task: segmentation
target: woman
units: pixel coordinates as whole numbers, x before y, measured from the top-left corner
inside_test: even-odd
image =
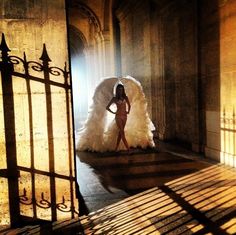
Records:
[[[129,146],[125,136],[124,129],[126,124],[127,118],[127,114],[129,114],[131,106],[128,98],[126,95],[124,87],[122,84],[117,84],[115,95],[108,104],[106,108],[108,111],[114,114],[115,114],[115,118],[116,124],[119,130],[119,134],[118,134],[116,146],[115,150],[116,152],[118,148],[120,142],[122,138],[122,140],[127,150],[129,151]],[[110,108],[110,106],[114,103],[115,103],[117,108],[115,113]],[[128,105],[128,110],[127,108]]]
[[[121,142],[117,138],[119,129],[117,127],[116,120],[111,120],[107,113],[106,106],[114,95],[113,102],[116,100],[116,93],[116,89],[118,84],[122,84],[125,88],[125,91],[128,96],[132,109],[129,114],[125,127],[125,137],[128,141],[128,146],[134,148],[141,147],[139,148],[145,149],[148,147],[154,147],[155,145],[153,138],[153,128],[154,126],[149,116],[147,109],[147,101],[140,82],[134,78],[129,76],[119,78],[115,77],[105,78],[96,86],[87,119],[81,129],[77,131],[76,136],[77,142],[76,151],[85,151],[100,152],[115,151],[116,141]],[[111,110],[116,111],[114,107],[115,103],[111,106]],[[126,101],[127,111],[129,111],[128,104]],[[120,146],[116,148],[121,149],[121,146]],[[124,146],[125,150],[126,146]],[[121,141],[121,134],[120,139]]]

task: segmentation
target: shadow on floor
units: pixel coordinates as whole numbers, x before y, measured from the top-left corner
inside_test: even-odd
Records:
[[[138,149],[133,149],[131,153],[123,152],[116,153],[112,152],[101,153],[87,152],[77,152],[77,179],[80,186],[80,191],[83,197],[89,212],[97,210],[127,197],[151,188],[163,185],[167,182],[184,176],[196,172],[209,166],[209,163],[201,162],[192,159],[179,156],[166,152],[159,152],[155,149],[142,150]]]
[[[150,189],[120,201],[90,214],[82,219],[81,221],[85,234],[165,234],[218,234],[222,235],[227,234],[235,234],[236,230],[236,209],[235,205],[236,199],[236,171],[223,166],[213,165],[199,171],[177,179],[167,182],[161,186]]]
[[[26,232],[30,234],[133,234],[176,234],[218,234],[222,235],[227,234],[235,234],[236,230],[236,174],[235,169],[205,161],[186,152],[178,153],[178,155],[173,154],[173,149],[170,149],[172,153],[155,151],[142,153],[138,152],[134,154],[128,155],[124,152],[118,155],[110,154],[106,153],[104,156],[99,154],[86,152],[78,153],[77,166],[81,196],[88,211],[94,211],[88,214],[71,220],[55,222],[47,227],[42,227],[38,226],[26,228],[22,228],[19,234]],[[185,153],[188,157],[182,157]]]

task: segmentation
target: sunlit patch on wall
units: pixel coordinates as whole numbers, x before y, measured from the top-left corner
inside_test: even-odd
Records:
[[[60,220],[70,217],[69,215],[71,215],[71,217],[74,217],[75,215],[75,210],[78,214],[78,210],[76,210],[75,209],[78,204],[76,201],[75,194],[74,195],[75,191],[74,184],[71,180],[68,180],[56,178],[56,199],[57,215],[57,219]]]
[[[30,167],[31,162],[30,153],[30,136],[29,115],[29,105],[27,91],[26,84],[25,80],[19,79],[17,77],[13,76],[13,91],[15,95],[13,96],[14,100],[15,121],[16,135],[16,139],[17,147],[16,145],[17,156],[22,156],[18,158],[17,159],[17,164],[20,166]]]
[[[221,163],[223,163],[230,166],[236,167],[236,115],[234,110],[231,110],[231,112],[226,112],[224,109],[221,116]]]
[[[50,177],[47,176],[42,174],[36,174],[35,177],[35,197],[37,208],[37,218],[45,220],[50,220],[52,219],[51,210],[51,203],[55,203],[53,202],[51,202],[51,192],[50,181]]]
[[[70,157],[69,152],[69,145],[68,141],[65,141],[65,138],[69,140],[71,133],[72,135],[71,128],[71,124],[67,117],[69,110],[67,105],[66,104],[66,93],[61,89],[59,88],[53,91],[55,92],[52,96],[52,118],[53,122],[52,123],[53,127],[54,147],[54,153],[56,157],[55,166],[55,172],[59,174],[63,174],[64,175],[69,176],[70,169],[71,165],[70,162],[73,161]]]
[[[0,178],[0,212],[0,227],[4,226],[8,226],[10,223],[9,205],[8,192],[8,179],[1,177]]]
[[[19,195],[20,207],[20,211],[21,215],[31,217],[33,217],[33,201],[34,201],[33,197],[34,193],[32,191],[32,181],[31,174],[28,172],[20,171],[19,186]]]
[[[5,175],[7,167],[6,155],[5,136],[4,128],[3,99],[2,92],[2,88],[0,85],[0,173],[1,171],[0,178],[0,227],[10,226],[9,204],[9,200],[8,195],[9,195],[8,188],[8,179],[1,176]],[[2,83],[1,78],[2,80],[1,73],[0,74],[0,84]]]
[[[0,85],[0,169],[6,169],[7,165],[6,160],[6,151],[5,142],[4,127],[3,104],[2,88]],[[1,81],[1,72],[0,74],[0,83]]]
[[[19,187],[19,191],[20,211],[21,215],[37,219],[50,220],[51,220],[51,213],[50,192],[50,186],[49,177],[42,175],[37,174],[33,175],[32,174],[27,172],[22,171],[20,172]]]
[[[46,104],[45,88],[45,84],[40,84],[36,82],[32,81],[31,81],[32,103],[32,109],[33,127],[34,149],[34,164],[35,168],[40,170],[47,171],[49,170],[49,152],[48,148],[49,142],[48,144],[47,116],[47,112],[45,102]]]
[[[6,161],[6,152],[5,143],[3,142],[0,142],[0,169],[6,169],[7,166]],[[1,139],[1,141],[5,140],[3,139]]]

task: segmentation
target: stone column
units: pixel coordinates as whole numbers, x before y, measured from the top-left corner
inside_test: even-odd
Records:
[[[103,37],[103,41],[104,57],[104,66],[105,70],[104,71],[104,76],[114,76],[115,72],[114,63],[114,58],[112,56],[112,51],[114,50],[114,46],[112,46],[111,41],[111,36],[110,31],[107,30],[102,32]]]

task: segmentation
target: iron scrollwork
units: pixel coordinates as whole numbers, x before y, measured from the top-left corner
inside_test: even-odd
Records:
[[[56,206],[57,208],[58,209],[63,212],[70,212],[71,211],[69,207],[68,209],[68,207],[65,203],[65,199],[63,195],[62,198],[62,202],[57,204]]]
[[[41,199],[38,204],[37,199],[36,201],[36,205],[40,207],[40,208],[47,209],[51,207],[51,203],[47,200],[44,198],[44,194],[42,191],[41,195]]]
[[[55,66],[51,67],[49,67],[49,72],[51,75],[58,76],[62,76],[66,79],[65,80],[67,84],[67,80],[69,73],[70,72],[66,70],[66,63],[64,69],[64,70],[60,68]]]
[[[50,67],[49,69],[49,73],[55,76],[59,76],[64,75],[64,72],[61,68],[57,67]]]
[[[21,62],[24,66],[25,61],[19,57],[17,56],[9,56],[9,62],[13,64],[14,65],[19,65]]]
[[[64,70],[60,68],[55,66],[51,67],[49,67],[49,72],[51,75],[58,76],[63,76],[65,80],[65,84],[68,84],[68,80],[66,79],[68,79],[69,71],[67,71],[66,66],[66,62],[65,65]]]
[[[37,62],[33,61],[30,61],[26,64],[28,64],[28,68],[32,68],[32,70],[39,72],[43,71],[43,65]]]
[[[80,214],[75,210],[74,206],[68,207],[70,206],[66,205],[64,196],[62,196],[62,202],[57,204],[56,203],[56,207],[59,211],[67,213],[65,212],[72,212],[72,211],[77,214]]]
[[[27,197],[27,192],[25,188],[23,190],[23,195],[20,195],[19,198],[20,203],[24,204],[25,205],[31,205],[32,204],[32,200]]]
[[[79,214],[79,212],[75,210],[75,208],[74,206],[68,207],[70,206],[66,205],[66,201],[64,196],[62,196],[62,202],[56,204],[56,207],[59,211],[67,213],[68,212],[72,212],[72,211],[77,214]],[[53,204],[46,199],[45,200],[44,194],[42,191],[41,195],[41,199],[39,201],[35,200],[34,200],[36,205],[41,208],[46,209],[50,208],[52,205]],[[23,190],[23,195],[20,195],[19,198],[20,203],[24,204],[25,205],[32,205],[33,203],[33,199],[29,199],[28,195],[27,197],[27,192],[25,188]]]
[[[17,56],[9,56],[9,62],[14,65],[18,65],[22,64],[25,72],[26,73],[30,68],[35,71],[39,72],[43,71],[43,67],[42,64],[39,63],[35,61],[29,61],[27,62],[25,57],[24,56],[24,60]]]

